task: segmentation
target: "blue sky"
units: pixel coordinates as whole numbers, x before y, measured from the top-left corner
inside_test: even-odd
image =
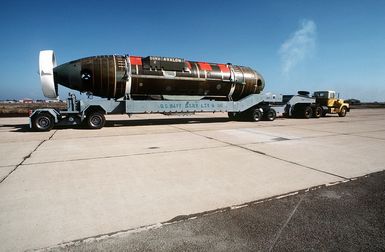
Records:
[[[301,90],[335,90],[345,98],[356,98],[366,101],[385,101],[385,1],[379,0],[357,1],[353,0],[325,1],[241,1],[112,1],[4,1],[0,9],[0,70],[0,99],[43,98],[37,73],[39,50],[54,49],[58,64],[89,56],[108,54],[155,55],[180,57],[191,60],[236,64],[249,66],[260,72],[266,80],[265,91],[288,94]],[[66,98],[67,90],[60,87],[59,92],[61,98]]]

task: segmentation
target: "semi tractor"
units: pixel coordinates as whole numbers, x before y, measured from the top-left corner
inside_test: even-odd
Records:
[[[179,58],[152,56],[147,57],[110,55],[90,57],[73,61],[57,66],[54,53],[50,50],[40,51],[39,62],[39,72],[43,93],[47,98],[56,98],[58,94],[58,84],[86,93],[90,96],[96,95],[107,99],[77,99],[75,95],[70,92],[65,110],[53,109],[38,109],[30,112],[30,127],[37,131],[49,131],[56,125],[84,125],[91,129],[99,129],[104,126],[106,114],[173,113],[218,112],[227,112],[230,119],[255,121],[266,120],[273,121],[277,116],[317,118],[328,113],[337,113],[341,116],[345,116],[350,107],[339,99],[334,102],[330,102],[334,98],[322,92],[315,92],[313,96],[306,92],[300,92],[296,95],[276,95],[262,92],[265,84],[263,77],[257,72],[249,67],[237,66],[230,64],[221,64],[189,61]]]
[[[350,111],[350,107],[348,103],[344,102],[344,100],[336,97],[336,91],[315,91],[310,97],[310,92],[304,91],[299,91],[298,94],[301,97],[305,97],[304,100],[306,101],[295,104],[292,102],[297,100],[295,95],[284,95],[282,103],[286,108],[286,116],[307,118],[306,119],[313,117],[317,118],[326,116],[328,114],[337,114],[341,117],[345,117],[348,111]]]
[[[345,117],[348,111],[349,112],[350,111],[350,107],[348,103],[338,97],[336,97],[336,92],[334,91],[316,91],[313,96],[316,98],[316,103],[323,108],[322,109],[322,116],[324,116],[327,114],[337,114],[341,117]]]

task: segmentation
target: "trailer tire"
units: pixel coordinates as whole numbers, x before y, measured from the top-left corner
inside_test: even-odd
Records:
[[[302,113],[303,118],[308,119],[310,118],[313,112],[311,107],[309,106],[305,106],[303,110],[303,115]]]
[[[263,115],[263,114],[260,110],[260,108],[253,108],[252,110],[251,108],[250,115],[250,120],[254,122],[257,122],[261,120]]]
[[[274,121],[276,118],[276,111],[273,109],[271,108],[265,113],[264,118],[265,120],[270,121]]]
[[[41,131],[41,132],[45,131],[49,131],[53,128],[54,124],[54,119],[52,115],[50,113],[46,112],[42,112],[32,117],[32,128],[36,131]]]
[[[317,106],[313,112],[313,117],[316,118],[320,118],[322,116],[323,112],[322,108],[318,106]]]
[[[339,117],[345,117],[347,112],[347,108],[345,107],[346,106],[342,107],[339,113],[338,112]]]
[[[105,122],[105,118],[104,114],[98,111],[94,111],[94,112],[89,113],[86,118],[86,124],[89,129],[100,129],[104,126]]]

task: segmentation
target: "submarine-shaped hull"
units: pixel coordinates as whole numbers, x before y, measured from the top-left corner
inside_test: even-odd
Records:
[[[105,98],[152,99],[176,99],[181,96],[195,99],[238,100],[248,95],[261,93],[265,84],[262,76],[254,70],[248,67],[225,64],[189,61],[180,58],[151,56],[145,57],[118,55],[97,56],[84,58],[73,61],[57,66],[53,51],[40,51],[40,73],[44,96],[51,98],[57,98],[57,84],[82,92],[87,92],[93,95]]]

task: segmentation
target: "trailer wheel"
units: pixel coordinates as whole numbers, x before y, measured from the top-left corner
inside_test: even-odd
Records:
[[[339,117],[345,117],[347,112],[347,108],[346,107],[342,107],[339,113],[338,112]]]
[[[251,110],[250,117],[251,121],[257,122],[261,120],[263,115],[259,108],[255,108]]]
[[[100,129],[104,126],[105,122],[105,117],[103,113],[96,111],[95,112],[91,112],[91,113],[87,115],[86,119],[86,123],[89,129]]]
[[[313,112],[311,107],[310,106],[306,106],[305,108],[304,106],[303,113],[303,118],[308,119],[310,118]]]
[[[54,120],[51,114],[46,112],[42,112],[34,116],[32,120],[32,126],[35,131],[49,131],[53,128],[54,124]]]
[[[271,108],[265,113],[264,118],[268,121],[274,121],[276,118],[276,111],[273,109]]]
[[[322,108],[318,106],[317,106],[313,112],[313,117],[316,118],[320,118],[323,113]]]

